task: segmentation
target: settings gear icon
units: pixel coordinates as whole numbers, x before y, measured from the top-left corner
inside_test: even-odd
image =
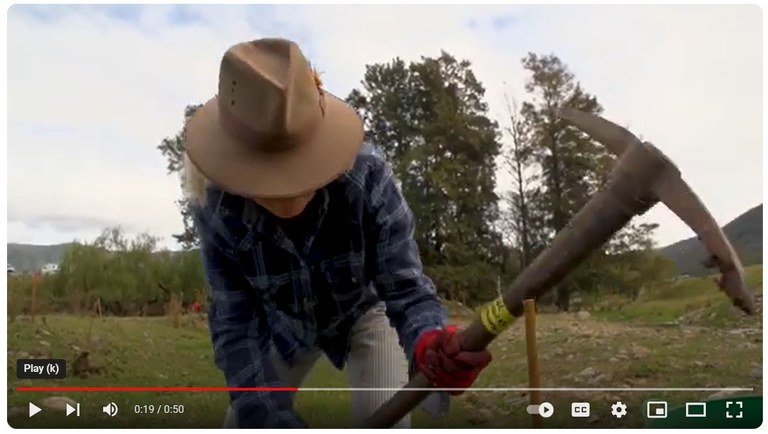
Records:
[[[621,402],[622,401],[617,401],[617,402],[611,405],[611,414],[617,418],[621,418],[627,414],[627,405]]]

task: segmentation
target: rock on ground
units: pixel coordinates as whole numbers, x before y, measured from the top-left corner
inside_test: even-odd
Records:
[[[60,411],[64,411],[66,408],[66,404],[70,404],[71,406],[75,406],[76,402],[70,398],[64,397],[49,397],[42,400],[41,403],[44,407],[54,410]]]
[[[29,414],[28,413],[28,408],[26,407],[13,407],[8,409],[8,417],[16,417]]]

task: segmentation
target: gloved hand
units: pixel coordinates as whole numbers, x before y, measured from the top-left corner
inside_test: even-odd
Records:
[[[414,353],[415,362],[420,372],[437,388],[452,388],[467,389],[473,384],[482,369],[488,365],[492,358],[490,353],[486,350],[475,352],[464,351],[460,346],[458,328],[453,324],[444,329],[425,332],[416,343]],[[448,391],[452,396],[462,394],[462,390]]]

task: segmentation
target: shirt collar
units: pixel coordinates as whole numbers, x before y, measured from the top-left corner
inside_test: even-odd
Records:
[[[241,218],[248,231],[245,238],[250,239],[258,237],[266,239],[279,246],[293,253],[297,253],[289,239],[283,234],[279,227],[279,219],[252,200],[242,198],[242,211]],[[305,217],[316,223],[308,227],[312,229],[307,235],[304,249],[308,249],[311,245],[322,224],[330,203],[330,196],[327,188],[320,188],[305,211],[311,214]]]

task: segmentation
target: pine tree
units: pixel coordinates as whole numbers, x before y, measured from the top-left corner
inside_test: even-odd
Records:
[[[168,162],[167,168],[168,174],[180,174],[183,167],[184,149],[184,128],[182,127],[181,131],[172,137],[168,137],[162,140],[161,144],[157,147],[166,158]],[[183,197],[176,202],[182,216],[184,227],[184,231],[180,234],[172,235],[178,241],[184,249],[188,250],[197,247],[199,243],[197,233],[194,228],[193,218],[191,212],[190,205],[187,199]],[[185,108],[184,115],[184,125],[194,114],[202,105],[190,105]]]

